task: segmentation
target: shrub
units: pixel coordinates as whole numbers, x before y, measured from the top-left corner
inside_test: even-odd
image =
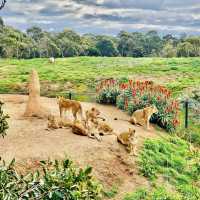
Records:
[[[42,160],[41,165],[43,171],[42,173],[38,171],[32,174],[28,174],[24,176],[17,173],[14,167],[14,161],[7,167],[4,162],[0,163],[0,199],[10,199],[14,200],[23,199],[42,199],[49,200],[51,199],[56,200],[60,200],[64,199],[69,200],[80,200],[78,199],[86,200],[93,199],[97,200],[101,198],[102,187],[92,179],[91,174],[91,170],[90,166],[85,169],[78,169],[73,166],[72,162],[68,160],[65,160],[61,162],[56,161],[54,162],[49,161],[47,162]]]
[[[97,102],[103,104],[111,104],[115,105],[116,103],[117,96],[120,94],[118,87],[118,85],[116,81],[112,79],[108,79],[103,81],[98,85],[96,91],[97,89],[97,94],[98,94],[96,98]]]
[[[4,137],[6,135],[6,131],[9,127],[7,121],[8,117],[9,119],[8,115],[4,115],[2,108],[3,104],[0,100],[0,136]]]
[[[121,95],[118,99],[120,103],[120,98],[124,98],[125,107],[124,107],[128,112],[130,114],[139,109],[141,109],[149,105],[155,105],[157,108],[159,112],[158,113],[153,115],[150,121],[157,124],[161,127],[165,129],[169,132],[173,132],[179,124],[178,115],[179,107],[179,103],[171,97],[171,92],[166,88],[162,86],[156,85],[151,82],[147,81],[141,82],[139,81],[135,82],[129,79],[129,83],[124,83],[120,85],[121,90],[123,91],[123,95]],[[118,102],[117,105],[119,105]]]
[[[97,101],[100,103],[111,103],[115,104],[116,102],[118,108],[124,110],[128,111],[130,115],[137,110],[145,107],[149,105],[155,105],[159,112],[151,117],[151,122],[158,124],[161,127],[165,129],[169,132],[174,132],[179,124],[178,113],[179,115],[179,102],[173,99],[169,90],[163,86],[157,85],[150,81],[142,81],[144,82],[138,81],[128,80],[128,82],[113,81],[115,80],[106,80],[101,82],[97,87]]]

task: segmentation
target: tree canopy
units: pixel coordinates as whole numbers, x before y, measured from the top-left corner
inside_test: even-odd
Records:
[[[39,27],[31,27],[24,32],[21,31],[9,26],[6,26],[0,17],[0,57],[9,58],[23,58],[28,59],[28,58],[51,57],[93,56],[106,56],[141,57],[159,56],[166,57],[183,57],[194,56],[192,57],[200,56],[200,36],[194,36],[188,37],[185,34],[180,37],[176,37],[170,34],[167,34],[161,37],[161,36],[157,31],[153,30],[145,33],[139,32],[132,32],[121,31],[117,36],[99,35],[90,34],[80,35],[72,30],[68,29],[64,29],[63,31],[58,33],[54,32],[48,32],[43,30]]]

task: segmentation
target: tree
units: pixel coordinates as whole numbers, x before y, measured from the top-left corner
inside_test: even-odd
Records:
[[[185,35],[180,38],[175,37],[171,34],[167,34],[161,37],[158,32],[153,30],[146,33],[121,31],[117,36],[118,37],[112,36],[102,35],[86,34],[81,36],[72,30],[68,29],[65,29],[61,32],[57,33],[45,31],[38,27],[34,26],[26,30],[26,33],[5,25],[1,17],[0,20],[0,57],[11,58],[24,58],[51,57],[49,56],[58,57],[83,56],[116,56],[120,55],[126,57],[138,57],[161,56],[167,57],[182,56],[200,56],[200,36],[194,36],[188,37]]]
[[[145,50],[144,52],[145,39],[144,34],[136,32],[130,33],[122,31],[119,35],[118,49],[121,55],[124,56],[142,57],[144,56]]]
[[[167,42],[169,43],[166,43],[162,51],[162,55],[165,57],[169,58],[174,57],[176,57],[176,52],[177,54],[176,49],[173,45],[171,41]]]
[[[145,35],[145,55],[151,55],[153,53],[157,55],[161,52],[163,46],[163,42],[159,35],[157,31],[152,30],[152,31],[147,32]]]
[[[115,44],[114,43],[111,39],[107,38],[103,38],[105,37],[102,38],[97,42],[96,47],[100,53],[101,56],[106,56],[110,57],[112,56],[116,56],[118,55],[118,51]]]
[[[28,31],[26,31],[29,37],[33,39],[33,40],[37,42],[41,40],[40,39],[44,36],[44,34],[41,28],[35,26],[33,27],[32,27],[28,29],[26,30]]]
[[[0,28],[1,30],[4,26],[4,22],[2,18],[0,16]]]
[[[188,42],[181,42],[183,43],[179,43],[177,47],[177,55],[180,57],[187,57],[191,56],[193,52],[193,48],[192,44],[191,44]]]
[[[2,0],[0,4],[0,10],[5,6],[6,2],[6,0]]]
[[[193,47],[192,57],[193,56],[200,56],[200,37],[195,36],[197,37],[191,37],[186,39],[186,42],[189,42]]]

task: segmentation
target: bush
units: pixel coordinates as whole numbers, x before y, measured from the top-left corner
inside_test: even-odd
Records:
[[[151,82],[147,81],[141,82],[139,81],[135,82],[129,79],[129,83],[124,84],[126,83],[120,85],[121,90],[123,95],[121,95],[118,99],[119,103],[121,101],[120,98],[123,98],[125,102],[124,101],[125,105],[124,107],[126,111],[127,110],[129,114],[131,114],[136,111],[136,110],[141,109],[149,105],[155,105],[157,108],[159,112],[158,113],[153,115],[151,119],[151,123],[152,122],[167,130],[169,132],[173,132],[179,124],[178,116],[179,106],[179,102],[171,98],[171,92],[166,88],[162,86],[156,85]],[[118,107],[119,107],[118,101],[117,103]]]
[[[134,112],[139,109],[143,109],[145,107],[149,105],[155,105],[159,112],[151,117],[151,122],[157,124],[162,128],[166,129],[169,132],[174,132],[179,124],[178,113],[179,115],[179,102],[173,99],[170,91],[166,88],[162,86],[153,84],[153,82],[147,81],[142,82],[138,81],[129,80],[126,82],[115,81],[113,80],[106,80],[101,82],[97,87],[97,102],[102,103],[110,103],[117,104],[118,109],[126,110],[130,115]]]
[[[91,170],[90,166],[85,169],[78,169],[73,166],[72,162],[68,160],[65,160],[61,162],[55,161],[56,162],[47,161],[41,161],[42,173],[38,171],[32,174],[28,174],[24,176],[17,173],[14,167],[14,161],[7,167],[4,162],[0,162],[0,199],[10,199],[14,200],[23,199],[40,199],[49,200],[51,199],[56,200],[60,200],[64,199],[69,200],[80,200],[78,199],[86,200],[93,199],[97,200],[101,198],[102,187],[92,179],[91,174]]]
[[[0,136],[5,137],[6,133],[6,131],[9,127],[7,121],[8,117],[9,119],[8,115],[4,115],[2,108],[3,104],[0,100]]]
[[[97,87],[97,95],[96,99],[98,103],[105,104],[110,104],[115,105],[116,103],[117,96],[120,94],[117,83],[116,81],[112,79],[107,79],[109,80],[105,80],[100,83]]]

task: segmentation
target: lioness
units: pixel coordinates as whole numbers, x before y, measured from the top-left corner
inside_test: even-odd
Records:
[[[103,119],[101,120],[105,121],[105,119],[101,117],[100,116],[101,113],[97,108],[93,107],[91,109],[86,111],[85,113],[86,117],[86,121],[88,128],[89,126],[89,122],[91,122],[97,126],[98,122],[97,120],[99,119]]]
[[[67,111],[71,109],[74,119],[75,122],[77,119],[77,114],[79,113],[81,115],[81,119],[83,119],[82,111],[82,107],[80,103],[80,102],[73,100],[66,99],[63,97],[59,97],[58,100],[59,109],[60,113],[60,117],[62,118],[63,111]]]
[[[135,111],[129,121],[130,123],[134,124],[138,124],[144,126],[146,126],[147,130],[151,129],[150,128],[150,124],[149,126],[151,116],[156,113],[158,113],[158,109],[153,105],[154,106],[150,106],[140,110]]]
[[[65,128],[63,127],[67,128],[71,128],[73,123],[71,121],[62,119],[59,118],[54,116],[55,115],[49,115],[48,118],[48,126],[47,130],[54,129],[56,129]]]
[[[86,121],[82,120],[82,122],[77,120],[75,121],[74,122],[72,126],[72,132],[75,134],[83,136],[88,136],[89,138],[96,139],[99,141],[102,139],[94,132],[90,132],[92,131],[88,129],[86,123]]]
[[[124,132],[122,133],[118,136],[117,137],[117,141],[122,144],[125,145],[127,150],[130,154],[131,155],[136,155],[136,146],[137,142],[136,137],[136,131],[134,129],[130,129],[130,127],[128,132]]]
[[[88,136],[88,131],[84,123],[77,120],[75,121],[74,122],[72,126],[72,132],[75,134],[83,136]]]
[[[99,135],[103,136],[108,135],[116,135],[113,131],[113,129],[108,123],[104,122],[98,122],[98,126],[97,127],[99,134]]]

